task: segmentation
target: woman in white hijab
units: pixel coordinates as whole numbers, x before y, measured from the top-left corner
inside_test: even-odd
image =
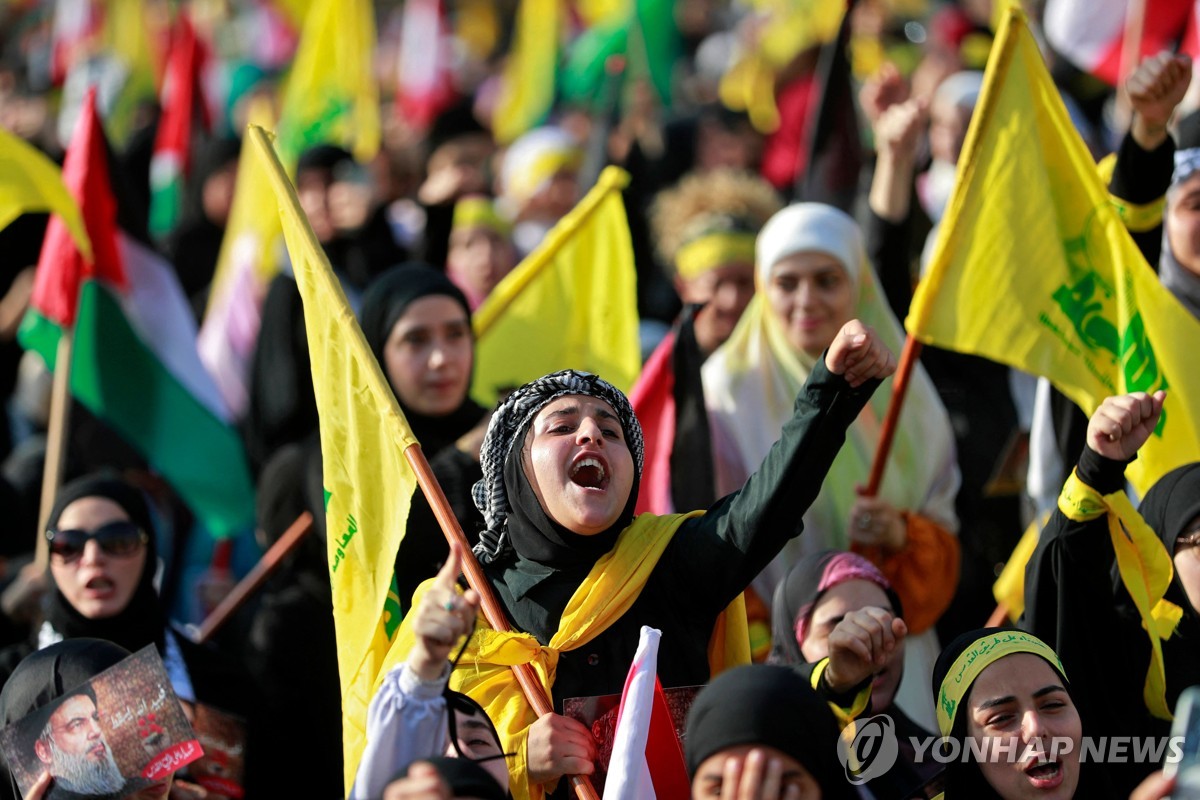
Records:
[[[740,487],[759,465],[779,433],[810,370],[845,321],[857,317],[875,329],[883,341],[898,352],[903,338],[900,326],[886,304],[864,250],[858,225],[842,211],[820,204],[802,202],[779,211],[762,229],[756,244],[756,279],[759,289],[729,340],[707,360],[701,372],[711,425],[718,497]],[[932,698],[926,679],[939,650],[933,625],[952,599],[959,568],[954,501],[960,481],[949,418],[924,369],[915,367],[878,498],[861,497],[858,490],[866,484],[891,393],[890,378],[859,416],[824,482],[820,495],[804,517],[804,534],[791,542],[753,585],[761,597],[771,597],[775,585],[801,557],[827,548],[856,549],[878,565],[897,589],[908,615],[916,611],[904,682],[899,693],[900,702],[917,721],[932,720]]]

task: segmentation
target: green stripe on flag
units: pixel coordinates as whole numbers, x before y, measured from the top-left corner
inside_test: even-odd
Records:
[[[170,483],[209,531],[218,536],[229,536],[253,526],[255,510],[253,488],[242,445],[235,430],[213,415],[171,374],[134,332],[113,292],[91,280],[81,290],[72,360],[71,393],[86,407],[120,433]],[[61,328],[32,310],[22,324],[21,343],[37,351],[52,365]]]

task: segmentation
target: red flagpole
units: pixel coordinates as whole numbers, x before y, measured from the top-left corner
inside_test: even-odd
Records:
[[[876,496],[882,483],[885,468],[898,425],[899,418],[912,373],[923,345],[911,335],[907,334],[897,370],[894,377],[892,393],[866,488],[863,493],[866,496]]]

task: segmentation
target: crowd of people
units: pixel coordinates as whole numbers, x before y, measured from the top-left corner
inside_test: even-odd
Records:
[[[187,768],[156,783],[114,777],[104,792],[76,793],[63,757],[83,728],[103,769],[112,759],[91,678],[147,645],[155,649],[188,716],[198,727],[207,707],[238,720],[237,798],[566,798],[607,771],[612,732],[568,701],[621,695],[645,625],[661,632],[657,677],[674,706],[679,769],[693,797],[758,800],[1168,797],[1173,746],[1142,758],[1087,758],[1088,743],[1128,737],[1153,744],[1173,735],[1168,712],[1200,674],[1200,461],[1169,471],[1130,506],[1125,472],[1160,424],[1165,393],[1117,392],[1086,414],[1042,378],[972,355],[926,346],[910,375],[882,480],[868,490],[904,341],[903,323],[942,224],[983,80],[1001,0],[859,0],[848,5],[844,58],[853,126],[822,141],[819,109],[834,102],[836,29],[814,8],[847,4],[688,0],[606,4],[562,0],[558,87],[539,121],[507,139],[498,122],[532,0],[373,3],[382,146],[367,160],[350,139],[314,134],[289,167],[301,207],[471,549],[448,545],[431,502],[417,491],[394,563],[394,667],[378,676],[359,763],[348,765],[325,518],[321,426],[301,295],[281,244],[253,295],[249,342],[240,398],[216,372],[255,484],[256,524],[221,545],[149,456],[81,401],[66,416],[61,483],[47,496],[42,475],[54,459],[50,365],[19,337],[50,215],[25,212],[0,229],[0,483],[5,533],[0,539],[0,723],[46,717],[36,784],[0,779],[0,797],[226,797]],[[210,324],[245,173],[240,138],[255,108],[280,107],[308,2],[28,0],[0,8],[0,126],[61,163],[88,82],[97,84],[119,226],[168,262],[198,326]],[[623,196],[635,263],[643,377],[627,388],[568,364],[551,365],[488,409],[471,398],[476,356],[473,314],[570,211],[609,163],[630,172]],[[1183,25],[1167,48],[1124,65],[1118,89],[1096,78],[1051,36],[1042,53],[1080,136],[1096,158],[1116,154],[1105,178],[1131,236],[1170,294],[1200,320],[1200,111]],[[161,35],[186,16],[205,56],[182,204],[171,227],[150,221],[160,183],[151,159],[165,113],[152,79],[143,94],[113,28],[123,8]],[[307,512],[313,525],[214,636],[197,632],[237,580]],[[997,616],[992,587],[1031,522],[1042,530],[1025,572],[1023,610]],[[1128,540],[1163,586],[1156,613],[1172,635],[1150,647],[1144,598],[1127,588]],[[674,434],[666,454],[643,433],[645,401],[666,374]],[[624,31],[593,84],[581,93],[578,62],[607,29]],[[425,59],[445,85],[416,112],[404,73]],[[1064,16],[1068,1],[1021,2],[1035,32]],[[813,189],[831,153],[853,168],[834,193]],[[549,714],[514,676],[519,667],[542,683]],[[481,590],[497,598],[507,629],[484,617]],[[477,560],[488,586],[468,586],[465,560]]]

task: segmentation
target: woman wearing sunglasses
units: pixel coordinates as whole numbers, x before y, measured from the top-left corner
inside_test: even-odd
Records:
[[[49,583],[44,603],[44,621],[29,640],[0,650],[0,683],[4,683],[24,656],[63,640],[83,637],[109,640],[134,653],[152,643],[162,657],[174,689],[186,707],[200,703],[244,716],[249,706],[248,680],[232,661],[212,650],[193,644],[186,636],[172,628],[154,584],[157,559],[153,520],[141,491],[118,478],[96,474],[74,480],[59,490],[44,533],[49,543]]]

